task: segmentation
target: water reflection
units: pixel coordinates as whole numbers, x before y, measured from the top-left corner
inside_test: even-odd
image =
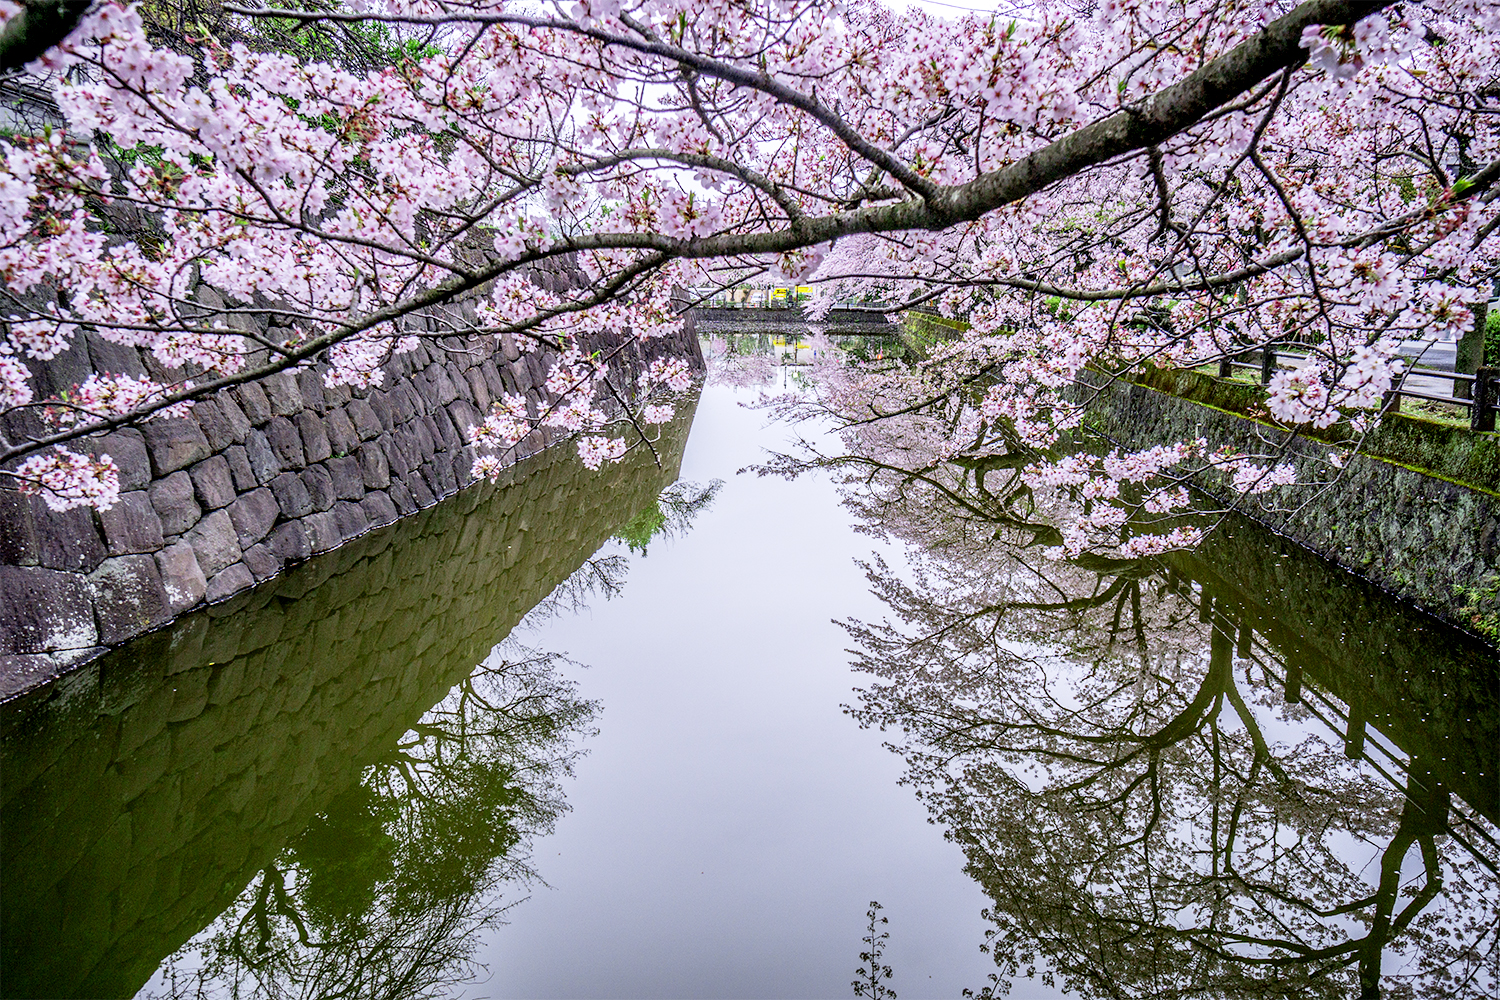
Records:
[[[823,363],[829,360],[886,363],[908,357],[910,350],[898,334],[879,327],[867,333],[831,333],[817,327],[804,327],[798,332],[787,333],[747,328],[740,332],[722,331],[709,338],[704,350],[708,366],[708,383],[741,387],[768,387],[789,370],[798,370],[792,384],[802,384],[809,372],[816,376]]]
[[[594,709],[554,676],[547,653],[490,652],[535,605],[552,595],[551,609],[609,595],[623,581],[624,561],[594,558],[595,552],[675,479],[692,414],[691,406],[665,431],[659,468],[645,451],[594,474],[561,447],[526,461],[500,488],[483,486],[303,565],[279,580],[123,647],[48,687],[0,707],[0,962],[7,997],[131,997],[150,979],[153,992],[177,996],[429,996],[463,976],[471,937],[509,903],[498,888],[528,879],[526,844],[564,808],[555,781],[568,766]]]
[[[872,531],[909,543],[910,566],[870,563],[867,578],[894,615],[888,622],[847,622],[861,669],[874,677],[850,711],[861,724],[889,732],[911,784],[968,858],[967,870],[990,895],[991,951],[999,968],[990,989],[1029,974],[1090,997],[1494,996],[1500,891],[1497,877],[1495,746],[1500,713],[1494,649],[1384,598],[1248,522],[1230,521],[1199,552],[1144,560],[1047,558],[1043,549],[1056,535],[1045,498],[987,488],[983,473],[1005,465],[1005,455],[904,466],[856,453],[826,462],[844,477],[846,498]]]
[[[223,914],[164,966],[164,989],[146,989],[148,997],[290,997],[413,998],[443,995],[454,982],[467,977],[477,934],[515,904],[515,893],[535,881],[528,851],[533,838],[549,832],[566,806],[557,780],[569,771],[597,710],[554,672],[558,656],[507,644],[456,687],[395,745],[386,750],[353,787],[339,794],[258,874]]]

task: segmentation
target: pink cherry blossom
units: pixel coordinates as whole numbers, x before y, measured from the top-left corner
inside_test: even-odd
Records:
[[[1309,361],[1273,379],[1266,407],[1283,424],[1325,427],[1374,407],[1396,374],[1401,341],[1465,334],[1500,262],[1496,189],[1500,6],[1475,0],[1359,7],[1351,24],[1316,24],[1310,5],[1037,1],[1008,16],[890,10],[873,2],[600,0],[553,6],[389,0],[365,10],[399,35],[431,40],[423,55],[374,66],[300,60],[263,42],[258,17],[235,15],[240,37],[152,45],[141,9],[104,2],[29,70],[63,113],[60,127],[0,139],[0,273],[8,293],[0,327],[0,409],[48,406],[22,368],[58,357],[85,330],[190,372],[194,384],[141,392],[103,371],[111,415],[142,418],[219,388],[226,376],[326,362],[328,385],[377,386],[385,362],[425,337],[495,337],[506,350],[549,348],[548,399],[521,413],[506,404],[471,431],[476,445],[502,454],[541,424],[583,435],[589,458],[617,458],[693,380],[685,362],[657,362],[628,387],[610,380],[612,358],[581,353],[600,334],[640,341],[681,329],[672,289],[782,278],[815,285],[818,310],[848,299],[917,306],[950,323],[916,364],[873,364],[826,381],[824,403],[848,421],[907,411],[931,422],[933,455],[1009,444],[1039,453],[1029,481],[1098,480],[1172,492],[1191,467],[1244,461],[1279,469],[1277,455],[1209,456],[1201,446],[1098,457],[1065,471],[1054,453],[1084,422],[1080,385],[1154,366],[1196,367],[1266,346],[1297,346]],[[80,475],[76,496],[104,497],[90,469],[22,440],[0,454],[9,465],[49,455],[51,476]],[[295,335],[272,344],[246,331],[246,311],[271,302]],[[1113,116],[1127,142],[1078,156],[1070,137]],[[1102,538],[1117,502],[1102,485],[1076,498]],[[1193,73],[1210,73],[1228,89],[1217,108],[1184,100]],[[60,433],[79,441],[102,428],[81,416]],[[219,289],[228,306],[206,306],[197,282]],[[1162,120],[1144,133],[1123,126],[1146,112]],[[1229,59],[1238,46],[1259,46],[1260,62]],[[281,11],[284,19],[348,14]],[[0,1],[0,23],[19,8]]]

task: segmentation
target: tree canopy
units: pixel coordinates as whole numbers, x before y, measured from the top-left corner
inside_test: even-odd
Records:
[[[1156,483],[1158,506],[1173,506],[1171,471],[1196,462],[1228,466],[1242,490],[1271,488],[1290,473],[1267,456],[1217,456],[1190,442],[1104,463],[1049,453],[1082,413],[1069,388],[1085,365],[1116,374],[1141,364],[1197,365],[1269,343],[1298,342],[1309,360],[1271,381],[1268,415],[1288,426],[1371,425],[1404,338],[1450,336],[1472,327],[1496,276],[1500,11],[1478,0],[1420,3],[1167,0],[1128,4],[1050,0],[950,19],[864,1],[390,2],[380,5],[220,6],[196,23],[110,2],[90,6],[66,39],[26,65],[57,102],[59,125],[3,140],[0,265],[6,285],[0,355],[0,409],[46,416],[10,423],[0,460],[57,506],[112,501],[112,463],[79,445],[90,433],[186,407],[196,397],[269,372],[324,359],[330,383],[371,384],[384,360],[426,337],[483,333],[559,350],[546,407],[504,398],[473,435],[497,453],[542,422],[578,432],[586,461],[616,458],[671,408],[597,377],[608,358],[584,354],[580,340],[605,329],[647,338],[676,326],[670,290],[767,274],[816,284],[825,302],[854,293],[952,318],[956,336],[919,365],[889,366],[850,396],[849,421],[949,405],[954,452],[990,436],[1029,451],[1047,476]],[[149,350],[180,379],[97,373],[65,399],[36,398],[27,365],[62,352],[81,329]],[[568,291],[542,289],[529,270],[559,257],[578,260],[590,280]],[[0,56],[36,11],[4,2]],[[687,370],[663,363],[644,376],[645,389],[685,387]],[[288,336],[259,335],[240,321],[245,311],[273,311]],[[410,318],[463,297],[477,308],[445,311],[436,331]],[[632,397],[623,433],[611,430],[613,397]],[[222,308],[195,293],[201,280],[230,297]]]

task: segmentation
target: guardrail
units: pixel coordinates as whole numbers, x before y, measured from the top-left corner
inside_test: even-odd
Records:
[[[1403,397],[1461,406],[1469,410],[1470,429],[1474,431],[1496,431],[1496,415],[1500,410],[1500,367],[1482,367],[1474,374],[1451,372],[1419,366],[1409,365],[1394,387],[1383,395],[1381,412],[1399,412]],[[1269,383],[1276,371],[1283,367],[1281,361],[1302,362],[1307,356],[1278,350],[1273,346],[1220,359],[1218,374],[1220,378],[1232,378],[1236,369],[1249,369],[1258,371],[1261,384]],[[1454,383],[1454,393],[1449,396],[1439,396],[1403,387],[1408,376],[1444,379]],[[1458,395],[1461,386],[1470,390],[1466,396]],[[1240,360],[1259,354],[1256,361]]]

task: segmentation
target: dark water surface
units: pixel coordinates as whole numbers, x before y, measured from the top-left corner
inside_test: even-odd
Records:
[[[737,404],[755,393],[711,387],[665,448],[663,470],[641,460],[590,475],[558,448],[531,461],[508,487],[480,490],[347,547],[247,596],[123,648],[49,689],[0,708],[0,990],[5,996],[586,997],[848,997],[870,899],[885,904],[891,985],[907,1000],[983,988],[991,971],[1016,980],[1011,995],[1218,996],[1490,996],[1495,994],[1500,714],[1495,650],[1396,603],[1247,522],[1230,522],[1197,553],[1133,562],[1047,560],[992,519],[972,475],[952,472],[939,489],[859,473],[764,479],[735,473],[796,434]]]

